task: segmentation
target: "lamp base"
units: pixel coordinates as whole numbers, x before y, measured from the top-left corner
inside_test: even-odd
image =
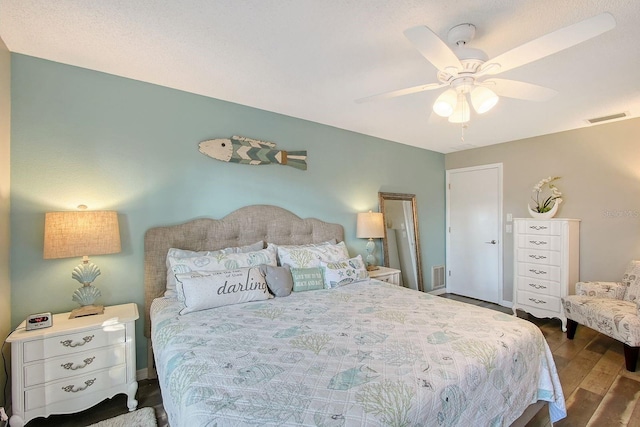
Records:
[[[69,319],[86,316],[100,314],[104,313],[104,305],[95,306],[97,305],[87,305],[74,309],[70,314]]]

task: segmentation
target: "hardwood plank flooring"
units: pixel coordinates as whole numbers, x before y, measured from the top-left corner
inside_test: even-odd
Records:
[[[612,339],[583,326],[579,326],[574,340],[568,340],[562,331],[560,321],[556,319],[537,319],[523,312],[518,312],[519,317],[525,318],[538,326],[545,337],[553,354],[567,404],[568,417],[555,424],[556,427],[610,427],[615,426],[640,427],[640,369],[633,373],[625,370],[622,344]],[[32,420],[25,427],[83,427],[127,412],[126,396],[118,395],[82,412],[70,415],[56,415]],[[169,426],[157,380],[141,380],[137,396],[139,402],[138,407],[153,407],[156,413],[159,427]],[[460,301],[511,314],[511,309],[486,302],[445,293],[442,297]],[[551,427],[546,405],[527,425],[527,427]]]

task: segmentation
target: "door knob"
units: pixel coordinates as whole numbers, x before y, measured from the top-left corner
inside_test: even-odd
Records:
[[[495,244],[493,245],[497,244],[497,241],[496,240],[492,240],[488,242],[486,242],[484,243],[491,244]]]

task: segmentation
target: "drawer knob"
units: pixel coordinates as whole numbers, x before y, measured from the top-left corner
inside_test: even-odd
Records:
[[[95,383],[96,379],[96,378],[85,381],[85,386],[83,387],[74,388],[74,385],[68,385],[61,388],[66,392],[70,392],[74,393],[82,391],[86,389]]]
[[[84,341],[75,343],[73,341],[69,339],[69,340],[62,341],[60,342],[63,346],[68,347],[73,347],[71,348],[82,346],[91,341],[94,337],[94,335],[90,335],[92,336],[86,336],[81,339]]]
[[[546,302],[546,301],[538,299],[532,298],[528,298],[529,300],[530,301],[536,304],[545,304]]]
[[[543,274],[547,274],[547,272],[542,270],[530,269],[529,268],[529,272],[540,275]]]
[[[84,364],[80,365],[76,365],[74,366],[72,362],[64,363],[66,364],[61,364],[61,367],[68,370],[74,370],[81,369],[85,367],[93,362],[95,358],[95,356],[83,360]]]
[[[542,259],[546,259],[546,256],[542,255],[540,255],[530,254],[529,257],[533,259],[539,260]]]
[[[538,230],[545,230],[548,228],[545,226],[541,226],[543,225],[537,226],[538,225],[533,225],[529,227],[531,229],[540,231]]]
[[[537,284],[529,283],[529,286],[534,288],[537,289],[546,289],[546,286]]]
[[[546,241],[536,240],[531,240],[528,242],[534,245],[540,246],[541,245],[546,245],[547,243]]]

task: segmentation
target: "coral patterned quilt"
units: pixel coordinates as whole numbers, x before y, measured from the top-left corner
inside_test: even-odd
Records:
[[[539,400],[548,401],[552,422],[566,416],[564,398],[551,353],[541,332],[535,325],[513,316],[372,280],[332,289],[293,293],[287,297],[227,306],[181,315],[177,315],[182,306],[176,299],[157,298],[152,305],[152,340],[165,409],[172,427],[294,425],[319,426],[507,426],[520,416],[528,405]]]

